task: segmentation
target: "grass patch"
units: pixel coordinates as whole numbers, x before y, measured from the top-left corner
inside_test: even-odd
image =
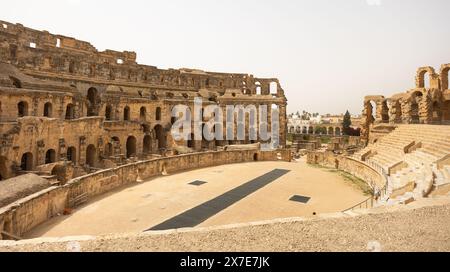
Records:
[[[363,180],[345,171],[329,167],[316,164],[307,164],[310,166],[314,168],[322,169],[327,171],[327,172],[339,174],[346,182],[359,190],[363,192],[363,194],[368,196],[373,195],[373,189]]]

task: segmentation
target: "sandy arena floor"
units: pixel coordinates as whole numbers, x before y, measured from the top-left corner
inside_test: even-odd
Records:
[[[311,216],[313,212],[322,213],[341,211],[367,198],[356,186],[347,181],[337,173],[333,173],[323,169],[311,167],[303,161],[298,163],[276,162],[264,162],[227,165],[191,171],[153,179],[140,184],[120,189],[97,198],[75,210],[73,214],[66,216],[59,216],[39,226],[26,235],[25,238],[46,237],[56,237],[78,235],[100,235],[114,233],[141,232],[196,206],[216,197],[251,180],[275,169],[286,169],[290,172],[211,217],[199,225],[201,227],[258,221],[284,217]],[[294,195],[302,195],[312,198],[305,204],[288,200]],[[200,187],[187,184],[196,180],[208,182]]]

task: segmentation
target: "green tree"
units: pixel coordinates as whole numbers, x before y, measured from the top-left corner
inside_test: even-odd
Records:
[[[344,116],[342,125],[343,127],[343,131],[344,135],[349,135],[351,130],[351,116],[348,110],[347,110]]]

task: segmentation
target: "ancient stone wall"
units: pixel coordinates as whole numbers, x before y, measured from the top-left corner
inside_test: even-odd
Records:
[[[368,142],[373,142],[377,137],[368,136],[376,126],[384,126],[389,125],[394,126],[397,124],[450,124],[450,103],[449,76],[450,64],[443,64],[439,73],[436,73],[433,67],[422,67],[418,68],[415,79],[415,88],[403,93],[396,94],[388,98],[381,96],[366,96],[364,100],[364,106],[361,125],[361,132],[363,137]]]
[[[59,214],[63,213],[65,208],[73,208],[85,201],[124,185],[131,184],[153,177],[194,169],[227,164],[258,161],[275,161],[280,160],[291,161],[291,154],[288,149],[283,150],[268,151],[250,150],[206,152],[190,154],[143,161],[101,171],[73,179],[64,185],[49,188],[0,209],[0,233],[4,231],[12,235],[20,236],[38,225]],[[6,240],[10,237],[2,237]]]
[[[21,25],[0,21],[0,140],[2,144],[0,151],[0,180],[35,170],[39,165],[55,161],[68,161],[88,172],[108,165],[125,163],[136,158],[144,159],[156,155],[170,155],[178,145],[197,151],[214,150],[219,146],[254,143],[250,140],[247,125],[245,140],[217,141],[198,140],[194,141],[173,141],[170,130],[174,120],[171,113],[175,105],[186,105],[194,113],[194,99],[200,97],[203,101],[203,109],[209,105],[219,105],[223,111],[227,105],[245,105],[266,106],[269,110],[276,107],[279,111],[279,142],[282,147],[286,145],[286,111],[287,101],[278,78],[257,78],[250,74],[209,72],[193,69],[159,69],[154,66],[141,65],[136,62],[136,53],[127,51],[119,52],[110,50],[99,51],[88,42],[25,27]],[[269,112],[268,128],[272,126]]]

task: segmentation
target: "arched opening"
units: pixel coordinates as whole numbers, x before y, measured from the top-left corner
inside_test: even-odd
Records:
[[[158,144],[158,149],[166,148],[166,142],[165,133],[163,127],[160,125],[156,125],[154,128],[156,136],[156,137]]]
[[[8,171],[7,162],[7,158],[3,156],[0,156],[0,180],[4,180],[4,179],[8,178],[9,174]]]
[[[53,163],[56,162],[56,153],[54,149],[51,149],[47,150],[45,157],[45,164]]]
[[[147,154],[151,153],[151,139],[150,135],[146,135],[145,137],[144,135],[143,144],[143,153],[146,154]]]
[[[387,103],[387,102],[386,100],[382,102],[381,109],[381,114],[382,122],[384,123],[388,123],[389,121],[389,109]]]
[[[272,95],[276,95],[278,92],[278,84],[275,82],[271,82],[269,86],[271,96]]]
[[[302,127],[302,134],[306,134],[309,132],[307,130],[309,129],[306,127]]]
[[[188,136],[188,140],[187,144],[188,148],[194,148],[194,134],[192,133]]]
[[[156,121],[161,121],[161,109],[162,108],[158,107],[156,109],[155,117]]]
[[[130,136],[127,138],[126,147],[126,154],[127,158],[135,157],[137,156],[136,149],[136,138],[134,136]]]
[[[328,135],[333,135],[333,127],[329,127],[328,130]]]
[[[126,121],[130,121],[130,109],[127,105],[124,109],[123,114],[123,120]]]
[[[94,167],[96,166],[97,158],[97,154],[96,147],[92,144],[88,146],[86,150],[86,165],[90,167]]]
[[[314,130],[312,126],[311,125],[308,129],[308,134],[313,134]]]
[[[33,154],[30,152],[28,152],[22,155],[20,169],[24,171],[31,171],[33,168]]]
[[[67,149],[67,160],[73,162],[71,163],[76,164],[76,148],[72,146]]]
[[[256,153],[254,153],[253,158],[254,161],[258,161],[258,154]]]
[[[67,120],[71,120],[75,118],[75,108],[73,104],[68,104],[66,107],[66,112],[65,119]]]
[[[341,135],[341,129],[338,127],[336,127],[335,130],[335,135],[337,136]]]
[[[18,117],[21,117],[28,116],[28,103],[23,101],[22,101],[18,103]]]
[[[262,93],[261,85],[260,82],[256,82],[255,84],[256,88],[256,95],[261,95]]]
[[[112,107],[111,105],[107,105],[105,111],[105,120],[109,121],[112,120]]]
[[[140,120],[141,122],[145,122],[146,121],[146,117],[147,113],[146,107],[141,107],[140,110]]]
[[[88,108],[87,112],[88,116],[98,116],[98,107],[100,100],[97,89],[93,88],[89,88],[88,91],[87,96]]]
[[[442,112],[440,104],[438,101],[434,101],[432,105],[432,122],[435,123],[440,123],[442,120]]]
[[[448,101],[443,102],[441,107],[442,109],[442,120],[447,124],[449,124],[450,122],[450,100],[446,100]]]
[[[48,102],[44,104],[44,117],[50,117],[48,118],[52,117],[52,104],[49,102]]]
[[[419,73],[419,88],[430,88],[430,75],[428,71],[424,70]]]

